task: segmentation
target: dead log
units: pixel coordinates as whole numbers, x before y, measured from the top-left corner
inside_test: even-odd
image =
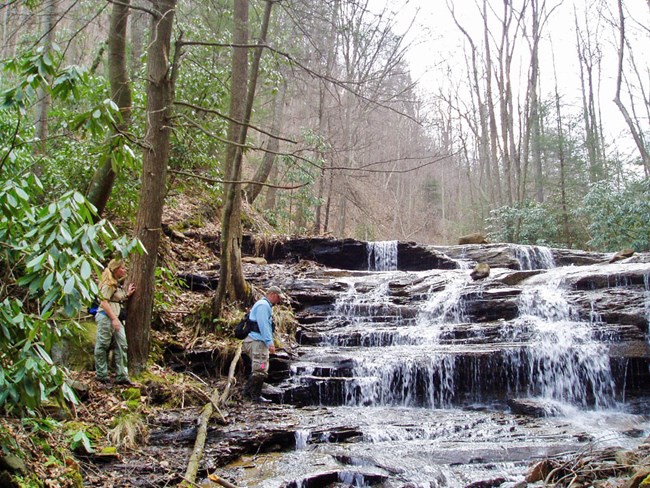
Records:
[[[219,392],[215,387],[209,401],[203,408],[201,413],[200,420],[194,447],[189,459],[183,483],[182,481],[180,486],[189,486],[194,485],[199,465],[203,455],[207,435],[208,423],[215,409],[225,422],[225,418],[219,409],[219,405],[223,403],[228,396],[231,384],[234,377],[234,371],[241,355],[241,342],[230,366],[229,377],[228,382],[223,394],[220,397]],[[223,486],[235,486],[230,484],[226,485],[219,483]],[[220,480],[229,483],[214,475],[212,475]]]

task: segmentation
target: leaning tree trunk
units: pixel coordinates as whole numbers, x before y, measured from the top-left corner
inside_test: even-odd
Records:
[[[625,120],[639,152],[646,177],[650,177],[650,154],[645,142],[643,133],[637,129],[638,125],[633,121],[626,107],[620,98],[623,74],[623,63],[625,44],[625,19],[623,9],[622,0],[618,0],[617,4],[619,13],[619,35],[617,79],[616,90],[614,101]]]
[[[111,89],[111,97],[118,107],[123,120],[118,124],[118,131],[125,131],[130,125],[132,99],[126,59],[126,38],[127,26],[130,9],[130,0],[124,0],[123,2],[113,3],[109,32],[108,43],[109,55],[108,72]],[[97,217],[101,216],[109,199],[116,177],[116,173],[112,163],[111,152],[115,145],[120,143],[121,137],[113,137],[113,142],[110,149],[102,157],[90,183],[87,194],[87,198],[97,209]]]
[[[136,235],[144,245],[147,253],[133,257],[129,280],[136,285],[136,293],[129,302],[126,328],[128,343],[129,366],[136,374],[145,368],[149,350],[149,339],[152,310],[156,261],[161,232],[162,213],[166,186],[166,175],[169,155],[170,123],[173,90],[172,73],[170,62],[170,45],[176,0],[159,0],[152,3],[156,14],[152,19],[151,30],[151,38],[148,50],[147,75],[146,129],[140,197],[136,225]]]
[[[241,223],[241,184],[236,182],[241,181],[242,165],[242,148],[245,143],[255,94],[262,51],[268,29],[272,6],[275,0],[267,0],[259,41],[260,47],[256,48],[252,63],[250,80],[247,89],[248,69],[247,51],[245,47],[234,47],[232,62],[231,107],[229,134],[230,142],[226,155],[227,159],[226,174],[231,182],[224,186],[226,196],[222,219],[220,267],[220,277],[218,287],[212,302],[212,316],[218,318],[227,295],[234,301],[246,302],[251,296],[250,288],[245,281],[241,259],[242,228]],[[245,45],[248,40],[248,0],[234,0],[235,25],[233,39],[235,45]]]
[[[279,149],[279,139],[270,135],[267,144],[267,151],[264,155],[261,163],[252,180],[261,184],[255,183],[249,183],[244,191],[247,201],[252,204],[259,196],[263,188],[262,184],[266,183],[273,168],[277,153]],[[282,127],[282,121],[284,112],[285,98],[287,88],[286,81],[283,80],[275,97],[273,112],[273,119],[270,131],[271,134],[279,135]]]

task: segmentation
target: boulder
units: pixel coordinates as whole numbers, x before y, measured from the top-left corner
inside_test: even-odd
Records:
[[[486,263],[478,263],[470,274],[470,277],[474,280],[478,280],[486,278],[490,275],[490,266]]]
[[[533,399],[509,399],[507,403],[511,410],[515,414],[539,418],[540,417],[556,416],[560,414],[560,412],[556,406],[550,402]]]
[[[487,244],[488,242],[485,236],[481,233],[474,233],[459,237],[458,245],[475,244]]]
[[[19,474],[27,474],[27,469],[26,465],[22,459],[17,456],[10,454],[8,454],[0,457],[0,470],[5,471],[12,473]]]
[[[628,258],[634,255],[635,251],[632,249],[623,249],[613,255],[609,262],[612,263]]]

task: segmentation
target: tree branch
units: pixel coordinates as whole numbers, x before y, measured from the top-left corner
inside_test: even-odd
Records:
[[[208,177],[189,172],[182,171],[178,170],[168,169],[168,172],[172,173],[191,177],[195,178],[212,183],[233,184],[254,184],[274,188],[288,190],[293,190],[301,188],[308,185],[310,183],[305,183],[300,185],[294,186],[288,186],[276,185],[249,180],[231,181],[221,179],[213,178]]]
[[[357,97],[371,104],[385,108],[412,121],[418,125],[422,125],[421,122],[414,117],[398,110],[390,106],[368,97],[351,88],[354,84],[359,86],[363,83],[359,81],[347,81],[339,80],[328,75],[318,73],[297,60],[291,55],[266,44],[257,43],[253,44],[216,43],[200,41],[183,41],[182,45],[193,46],[223,47],[256,49],[265,48],[278,55],[286,59],[289,63],[299,67],[313,77],[327,81],[332,84],[340,87]]]
[[[155,18],[160,17],[160,13],[155,12],[155,11],[138,6],[133,5],[117,0],[107,0],[108,3],[111,3],[123,6],[128,6],[133,10],[138,10],[147,13]]]
[[[195,110],[213,114],[217,115],[217,116],[229,121],[234,122],[240,125],[244,125],[244,123],[240,121],[234,119],[220,112],[220,111],[199,106],[185,102],[175,101],[174,103],[177,105],[184,106]],[[263,134],[273,138],[294,144],[298,144],[298,142],[291,139],[286,138],[273,134],[262,129],[249,123],[248,122],[247,126]]]

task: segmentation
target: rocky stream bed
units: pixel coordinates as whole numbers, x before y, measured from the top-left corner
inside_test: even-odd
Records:
[[[264,258],[267,264],[245,264],[246,279],[261,289],[273,283],[285,289],[298,322],[295,338],[285,338],[285,346],[271,361],[271,375],[264,393],[273,403],[257,405],[232,399],[223,415],[210,425],[199,476],[206,484],[212,472],[238,486],[283,487],[364,486],[400,487],[519,486],[549,482],[575,486],[602,483],[620,486],[645,469],[649,379],[650,255],[640,253],[618,261],[612,254],[509,245],[419,246],[413,243],[377,243],[321,238],[259,243],[245,239],[244,252]],[[124,462],[93,468],[133,486],[164,486],[179,483],[194,442],[199,409],[173,409],[150,421],[147,445]],[[233,352],[198,348],[166,351],[171,365],[220,386],[215,370],[226,374]],[[194,293],[208,296],[218,280],[218,270],[188,268],[179,274]],[[477,280],[472,272],[478,263],[488,264],[488,276]]]

